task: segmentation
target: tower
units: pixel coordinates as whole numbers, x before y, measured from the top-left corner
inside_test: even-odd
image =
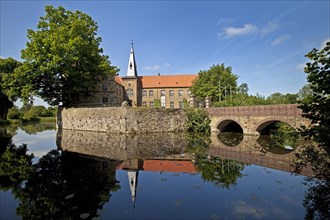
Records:
[[[133,44],[133,40],[131,43],[131,47],[129,59],[128,65],[127,72],[126,76],[129,77],[137,77],[137,71],[135,57],[134,49]]]
[[[122,78],[123,84],[126,90],[126,92],[127,96],[132,103],[132,106],[141,106],[142,100],[142,88],[141,81],[137,74],[137,67],[135,59],[135,54],[133,45],[133,41],[132,40],[131,45],[128,66],[126,76]]]

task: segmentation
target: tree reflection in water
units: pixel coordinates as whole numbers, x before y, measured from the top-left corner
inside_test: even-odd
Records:
[[[104,203],[109,201],[112,192],[121,188],[115,178],[116,161],[94,159],[67,152],[63,152],[55,150],[51,151],[41,158],[37,164],[32,164],[33,155],[27,154],[27,145],[17,147],[10,142],[1,152],[0,159],[1,163],[0,168],[0,186],[3,191],[11,190],[15,197],[20,200],[17,210],[17,214],[26,219],[77,219],[81,217],[90,219],[99,215]]]
[[[187,151],[195,154],[195,162],[197,169],[201,174],[202,178],[207,181],[211,182],[220,187],[227,188],[227,189],[232,185],[236,185],[237,179],[243,176],[241,173],[245,168],[245,164],[243,163],[232,160],[219,157],[209,156],[208,154],[209,146],[211,142],[209,134],[193,133],[189,133],[187,141]]]
[[[304,184],[309,187],[304,199],[303,204],[306,209],[305,219],[330,219],[330,161],[329,152],[313,143],[306,143],[296,154],[297,158],[295,164],[296,172],[298,172],[308,165],[310,165],[313,170],[315,174],[315,178],[307,177],[305,179]]]
[[[33,155],[28,153],[27,145],[15,146],[11,141],[11,135],[5,130],[0,130],[0,189],[4,191],[11,190],[13,194],[20,202],[16,213],[23,218],[32,219],[66,219],[91,218],[99,216],[104,204],[109,200],[112,192],[118,190],[120,187],[115,177],[116,162],[108,159],[98,159],[90,157],[84,157],[80,154],[59,151],[53,150],[41,158],[37,164],[32,164]],[[329,154],[311,144],[300,145],[295,151],[297,157],[296,164],[296,173],[307,165],[311,166],[316,174],[317,179],[306,177],[304,182],[308,187],[303,204],[306,209],[306,219],[330,219],[330,182],[329,177],[330,169]],[[238,179],[244,176],[242,172],[246,164],[236,161],[220,157],[209,156],[209,146],[211,142],[209,135],[195,134],[187,135],[187,153],[194,154],[194,162],[203,179],[219,187],[228,189],[237,183]],[[271,147],[265,150],[273,150]]]

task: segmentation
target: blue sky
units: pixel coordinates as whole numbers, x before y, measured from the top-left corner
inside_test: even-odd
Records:
[[[99,25],[98,34],[102,39],[101,47],[110,58],[111,63],[121,69],[120,75],[125,76],[128,63],[131,39],[134,44],[139,75],[172,74],[196,74],[201,70],[209,69],[213,64],[224,64],[232,67],[233,73],[239,76],[238,84],[245,82],[249,85],[249,93],[267,96],[275,92],[288,93],[297,93],[306,82],[306,75],[303,71],[304,65],[308,60],[303,56],[313,48],[320,48],[325,41],[330,39],[330,0],[316,1],[268,1],[264,0],[254,1],[108,1],[87,0],[81,1],[47,1],[43,0],[33,1],[15,1],[1,0],[1,39],[0,56],[5,58],[10,57],[20,60],[20,51],[25,48],[27,29],[35,29],[40,17],[45,14],[44,9],[45,5],[62,6],[69,10],[80,10],[90,15]]]

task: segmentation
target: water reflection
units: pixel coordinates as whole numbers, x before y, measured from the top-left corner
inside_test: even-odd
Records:
[[[300,148],[282,153],[274,152],[259,142],[255,136],[243,136],[239,144],[232,146],[223,143],[218,134],[214,133],[209,136],[198,134],[184,134],[114,135],[102,133],[75,131],[60,131],[57,135],[58,150],[52,150],[43,155],[37,163],[32,164],[33,156],[28,151],[26,145],[16,145],[11,142],[11,136],[7,130],[0,130],[0,136],[6,143],[2,142],[0,154],[0,191],[10,191],[20,202],[15,212],[23,218],[31,219],[40,218],[46,219],[111,218],[161,218],[182,218],[186,217],[198,219],[213,218],[278,218],[303,218],[304,213],[300,206],[303,199],[307,219],[317,218],[329,219],[329,179],[325,178],[329,170],[324,160],[313,161],[313,158],[322,158],[318,152],[308,152],[308,158],[298,158],[302,162],[298,170],[306,175],[311,175],[304,165],[307,160],[314,165],[324,176],[317,180],[312,178],[306,179],[306,184],[310,184],[306,191],[305,197],[301,198],[294,187],[301,187],[291,181],[295,177],[278,172],[278,170],[290,171],[298,167],[293,164],[294,155]],[[128,197],[135,210],[128,210],[124,201]],[[236,211],[232,212],[228,206],[235,207]],[[253,164],[261,165],[265,168],[257,168]],[[296,200],[299,205],[291,204]],[[232,138],[231,134],[226,137]]]
[[[225,132],[219,132],[217,136],[220,142],[226,145],[227,146],[231,147],[239,145],[243,140],[243,133]]]
[[[67,219],[90,218],[97,217],[104,204],[109,201],[112,192],[116,191],[120,188],[115,178],[116,162],[108,160],[96,160],[92,158],[84,157],[78,154],[53,150],[41,158],[37,164],[32,164],[33,155],[28,154],[26,145],[16,146],[10,143],[0,157],[0,189],[3,191],[11,190],[17,200],[21,200],[15,212],[24,219]]]

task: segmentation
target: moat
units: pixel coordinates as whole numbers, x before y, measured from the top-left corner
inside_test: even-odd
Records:
[[[53,125],[38,125],[0,127],[1,152],[0,181],[0,219],[159,219],[288,219],[323,218],[329,216],[329,181],[315,178],[312,166],[297,167],[297,149],[273,146],[267,135],[260,137],[228,133],[213,133],[208,137],[201,135],[190,135],[182,133],[160,133],[141,135],[123,135],[104,133],[65,130],[57,131]]]

